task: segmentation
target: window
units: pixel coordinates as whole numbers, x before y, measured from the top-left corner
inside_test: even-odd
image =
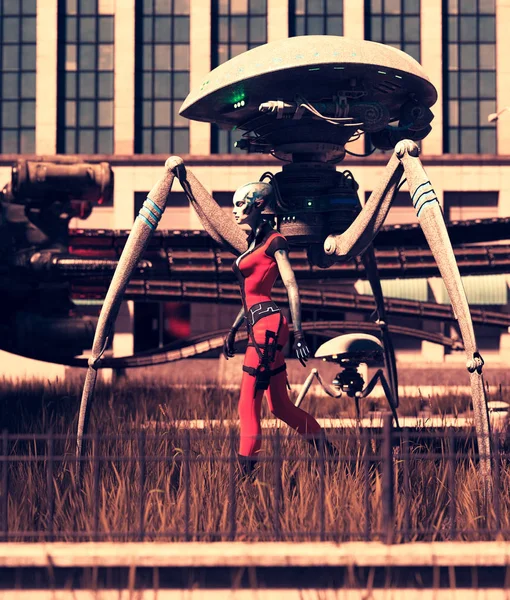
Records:
[[[443,43],[444,127],[444,152],[449,153],[473,154],[482,153],[496,154],[496,123],[488,123],[488,115],[496,111],[496,49],[495,0],[443,0],[443,13],[445,22]]]
[[[409,54],[418,61],[420,61],[420,0],[365,0],[365,39],[392,46]]]
[[[189,91],[190,53],[190,17],[189,0],[137,0],[135,85],[136,89],[135,116],[136,129],[135,134],[135,153],[166,154],[170,153],[185,154],[189,152],[189,127],[188,120],[179,115],[179,110]]]
[[[443,212],[447,221],[478,219],[484,219],[493,218],[498,216],[498,201],[499,195],[497,191],[475,192],[449,192],[444,191],[444,207]]]
[[[290,0],[289,5],[289,30],[290,36],[309,35],[343,35],[343,0]]]
[[[0,153],[35,153],[35,147],[36,51],[36,0],[3,0],[0,4],[0,113]]]
[[[376,42],[385,44],[404,51],[420,62],[420,0],[365,0],[365,39]],[[371,151],[370,135],[365,135],[365,149],[367,153]],[[392,153],[376,149],[375,154]]]
[[[57,121],[57,151],[63,153],[76,153],[85,154],[102,153],[113,154],[114,94],[114,20],[112,3],[105,0],[59,0],[58,110]]]
[[[246,51],[267,42],[267,0],[213,0],[212,7],[212,63],[213,68]],[[211,136],[211,152],[216,153],[242,153],[242,151],[235,148],[234,143],[240,139],[242,133],[228,131],[220,128],[216,125],[212,125]]]

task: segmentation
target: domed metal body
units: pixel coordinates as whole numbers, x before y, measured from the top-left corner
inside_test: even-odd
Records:
[[[317,350],[315,354],[315,358],[322,358],[326,360],[340,364],[343,362],[365,363],[371,366],[378,366],[384,364],[384,349],[382,343],[375,337],[368,334],[358,333],[342,335],[335,337],[321,345]]]
[[[190,119],[216,123],[225,128],[236,128],[255,133],[245,144],[253,151],[278,152],[284,156],[309,153],[326,154],[339,160],[343,157],[343,147],[356,130],[371,132],[376,141],[382,137],[381,144],[394,146],[395,140],[388,141],[388,135],[381,135],[391,121],[399,121],[399,127],[407,138],[422,139],[430,130],[428,125],[432,117],[428,108],[437,101],[437,92],[419,63],[402,51],[379,43],[336,36],[298,36],[265,44],[231,59],[213,70],[199,88],[191,91],[181,107],[180,114]],[[301,100],[308,102],[323,116],[338,119],[336,123],[322,119],[312,112],[300,109]]]

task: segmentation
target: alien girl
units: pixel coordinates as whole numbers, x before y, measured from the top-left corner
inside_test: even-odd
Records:
[[[260,418],[262,398],[265,390],[271,412],[301,434],[306,435],[308,440],[317,447],[326,445],[328,451],[333,448],[324,438],[321,427],[313,417],[293,404],[288,397],[286,367],[282,350],[288,340],[289,332],[287,321],[278,307],[271,299],[270,294],[276,279],[279,274],[288,292],[290,311],[294,328],[294,350],[303,367],[310,355],[302,330],[299,293],[294,274],[288,258],[288,245],[285,237],[273,229],[264,212],[272,203],[273,189],[270,184],[262,182],[245,184],[235,192],[233,213],[235,222],[248,234],[248,249],[235,260],[233,269],[239,281],[243,305],[224,341],[223,351],[226,358],[234,356],[234,345],[236,333],[244,320],[248,331],[248,343],[244,361],[239,403],[240,435],[239,461],[244,475],[249,476],[253,471],[261,445],[261,433]]]

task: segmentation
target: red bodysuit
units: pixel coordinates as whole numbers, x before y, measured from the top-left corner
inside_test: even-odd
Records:
[[[274,254],[277,249],[288,249],[287,240],[267,224],[259,234],[255,247],[242,255],[234,262],[233,269],[239,279],[245,312],[246,320],[250,319],[253,324],[244,362],[239,405],[239,411],[241,431],[239,455],[254,456],[261,448],[261,435],[260,419],[261,405],[264,389],[256,389],[256,378],[253,371],[261,364],[261,351],[268,340],[276,338],[273,347],[274,356],[269,365],[272,374],[267,391],[267,399],[271,412],[301,434],[316,435],[322,429],[313,417],[293,404],[289,398],[286,385],[287,379],[282,349],[289,337],[289,328],[286,320],[270,297],[271,290],[279,273]]]

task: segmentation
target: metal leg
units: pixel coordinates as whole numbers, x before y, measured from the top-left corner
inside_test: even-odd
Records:
[[[384,350],[386,367],[388,374],[388,378],[394,401],[395,407],[399,406],[398,387],[398,378],[394,348],[388,327],[384,303],[384,299],[373,247],[371,244],[362,257],[365,270],[368,279],[373,293],[376,304],[376,324],[380,327]]]
[[[165,174],[152,189],[139,214],[136,219],[121,256],[104,301],[99,318],[94,338],[93,345],[81,401],[77,433],[77,458],[81,457],[83,448],[83,437],[87,431],[90,411],[100,359],[107,345],[108,339],[116,319],[128,282],[142,255],[153,232],[156,228],[163,213],[174,178],[171,168],[167,161]],[[80,462],[78,462],[78,473],[80,470]]]
[[[183,160],[179,157],[171,157],[166,163],[172,163],[174,172],[187,196],[202,222],[208,233],[217,241],[227,246],[235,255],[244,252],[247,248],[247,236],[235,222],[230,218],[225,213],[190,170],[185,167]]]
[[[386,397],[387,399],[394,418],[396,426],[399,427],[399,423],[397,414],[396,409],[397,406],[394,397],[393,397],[391,388],[387,381],[383,371],[379,369],[372,378],[365,388],[363,389],[361,398],[367,398],[373,390],[378,381],[380,380]]]
[[[345,232],[339,235],[329,235],[326,239],[324,245],[324,252],[328,255],[335,255],[346,259],[362,254],[371,243],[383,224],[395,195],[403,172],[403,168],[395,154],[393,154],[387,166],[382,179],[354,221]]]
[[[437,264],[446,287],[459,325],[467,357],[467,368],[470,374],[472,395],[480,461],[480,472],[483,479],[486,500],[490,501],[492,493],[490,433],[487,406],[482,372],[483,360],[478,351],[470,312],[459,271],[445,224],[442,211],[429,180],[418,157],[419,153],[417,145],[409,140],[404,140],[395,146],[397,154],[403,165],[413,203],[416,210],[418,219]]]
[[[317,373],[317,369],[313,368],[310,372],[302,387],[300,392],[295,402],[295,407],[299,407],[303,400],[311,385],[313,380]]]

